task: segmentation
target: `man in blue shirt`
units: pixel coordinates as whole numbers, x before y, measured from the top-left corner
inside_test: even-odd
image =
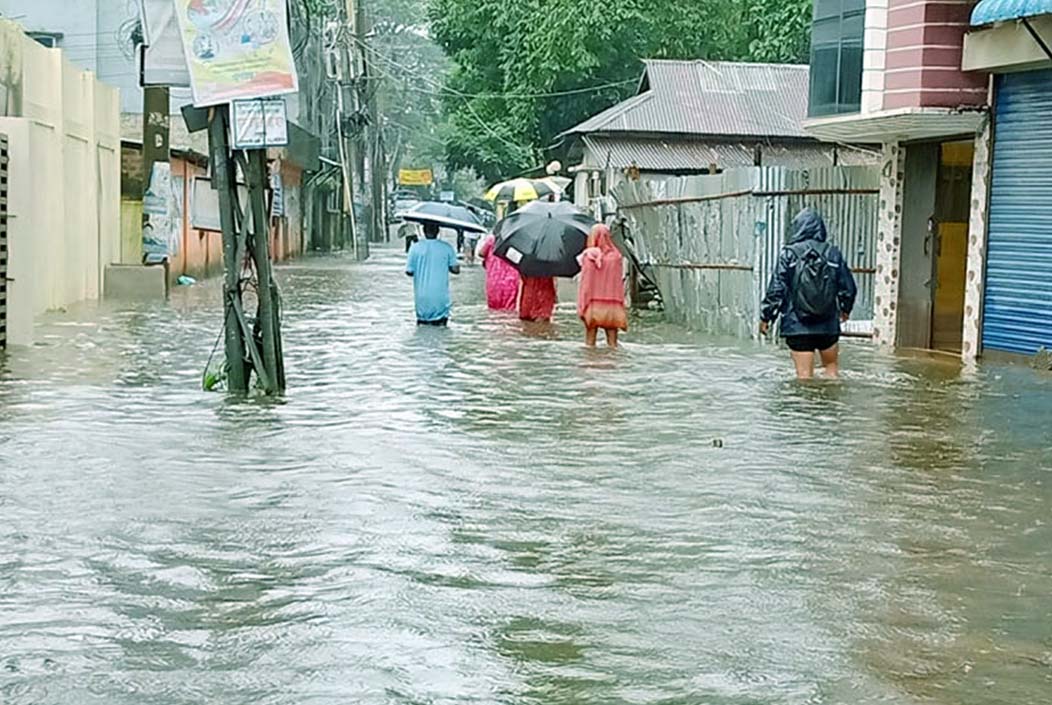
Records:
[[[425,239],[412,245],[409,251],[406,269],[406,274],[413,278],[416,312],[418,325],[445,326],[448,322],[452,306],[450,291],[450,274],[460,274],[460,269],[456,252],[451,245],[438,239],[439,227],[436,223],[425,223],[424,228]]]

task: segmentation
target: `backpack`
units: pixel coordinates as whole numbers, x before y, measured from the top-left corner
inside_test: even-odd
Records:
[[[839,308],[838,298],[839,288],[837,278],[839,263],[829,260],[829,254],[832,246],[829,242],[817,243],[810,242],[798,251],[795,247],[797,258],[793,271],[792,292],[794,307],[801,321],[823,321],[835,316]]]

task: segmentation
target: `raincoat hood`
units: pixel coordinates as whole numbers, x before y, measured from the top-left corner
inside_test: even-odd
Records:
[[[793,220],[791,226],[791,233],[787,244],[792,245],[811,240],[818,242],[825,242],[827,238],[827,229],[821,216],[815,209],[805,208]]]

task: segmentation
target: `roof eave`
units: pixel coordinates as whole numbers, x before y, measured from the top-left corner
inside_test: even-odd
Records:
[[[787,141],[803,143],[819,143],[824,141],[814,136],[807,134],[790,134],[713,133],[676,132],[658,131],[596,130],[595,131],[575,133],[579,138],[592,137],[607,139],[665,139],[688,140],[706,140],[726,142],[766,140],[779,141]]]

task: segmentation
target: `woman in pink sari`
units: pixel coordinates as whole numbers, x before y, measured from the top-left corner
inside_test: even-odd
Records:
[[[587,347],[595,347],[599,329],[605,330],[608,347],[617,348],[619,331],[628,331],[623,278],[623,257],[612,241],[610,230],[607,226],[601,224],[594,227],[588,241],[588,246],[579,258],[582,268],[578,296],[578,314],[585,326]]]
[[[488,234],[478,246],[477,255],[481,260],[486,271],[486,288],[487,302],[490,309],[501,311],[515,311],[519,287],[519,273],[512,265],[494,254],[495,238],[494,234]]]

